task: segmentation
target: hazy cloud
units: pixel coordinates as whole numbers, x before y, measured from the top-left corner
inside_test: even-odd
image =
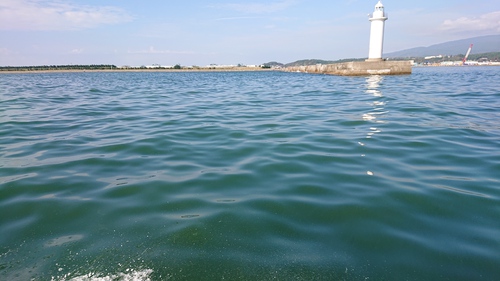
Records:
[[[148,48],[150,49],[135,51],[128,51],[129,54],[193,54],[193,52],[185,51],[180,51],[162,50],[157,50],[152,46]]]
[[[276,1],[267,3],[231,3],[225,4],[213,5],[213,7],[222,9],[226,9],[235,11],[239,12],[248,13],[258,14],[271,13],[287,9],[289,7],[297,4],[297,0],[284,0],[280,1]]]
[[[246,17],[232,17],[218,18],[214,20],[219,21],[226,21],[237,20],[241,20],[256,19],[261,17],[252,17],[248,16]]]
[[[457,19],[451,20],[446,20],[442,23],[441,28],[442,30],[447,31],[459,33],[472,31],[486,33],[496,33],[500,32],[500,11],[496,11],[489,13],[476,17],[461,17]]]
[[[79,54],[83,53],[83,49],[79,48],[81,49],[74,49],[69,52],[71,54]]]
[[[17,53],[7,48],[0,48],[0,55],[5,56],[15,54]]]
[[[0,30],[74,30],[90,28],[105,24],[115,24],[132,20],[132,16],[119,7],[107,6],[93,6],[72,4],[64,1],[52,0],[2,0],[0,3]]]

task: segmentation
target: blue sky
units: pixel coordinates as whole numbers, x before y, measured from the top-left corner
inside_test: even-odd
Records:
[[[367,57],[370,25],[367,14],[372,13],[377,0],[320,1],[316,0],[203,0],[18,0],[0,0],[0,65],[86,64],[147,65],[155,64],[168,65],[248,64],[258,64],[271,61],[286,63],[301,59],[323,59],[330,60]],[[384,53],[415,47],[426,46],[452,40],[485,35],[500,34],[500,6],[498,1],[485,0],[465,1],[433,1],[427,0],[411,1],[382,0],[390,19],[386,23]]]

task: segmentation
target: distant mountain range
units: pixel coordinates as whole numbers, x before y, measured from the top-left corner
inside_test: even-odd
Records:
[[[490,35],[488,36],[482,36],[446,42],[425,47],[418,47],[385,54],[384,57],[391,58],[398,58],[419,57],[443,55],[443,56],[450,55],[466,54],[470,44],[474,44],[472,51],[474,53],[479,53],[500,52],[500,35]]]

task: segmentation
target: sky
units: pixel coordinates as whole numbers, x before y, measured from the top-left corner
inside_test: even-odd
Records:
[[[96,0],[0,0],[0,66],[90,64],[107,64],[136,66],[157,64],[167,66],[178,64],[185,66],[226,65],[251,65],[275,61],[287,63],[302,59],[318,59],[331,60],[367,57],[370,27],[368,15],[374,11],[376,0],[348,0],[342,1],[320,0]],[[426,0],[415,1],[383,0],[388,19],[385,24],[384,53],[484,35],[500,34],[500,6],[497,0],[452,1]]]

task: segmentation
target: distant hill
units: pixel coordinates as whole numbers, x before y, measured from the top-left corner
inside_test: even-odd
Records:
[[[333,61],[324,60],[316,59],[303,59],[305,60],[300,60],[290,63],[284,65],[287,66],[302,66],[307,65],[324,64],[331,64],[335,62]]]
[[[272,62],[264,63],[261,65],[272,67],[280,67],[285,66],[283,65],[285,64],[274,61],[270,61]]]
[[[346,59],[331,61],[332,60],[311,59],[305,59],[285,64],[273,61],[274,62],[263,63],[263,65],[273,67],[279,66],[282,67],[299,66],[303,66],[321,64],[330,64],[343,62],[348,61],[355,61],[364,60],[364,58],[349,58],[351,59]]]
[[[300,60],[293,62],[285,64],[273,61],[271,61],[273,62],[263,63],[263,65],[273,67],[279,66],[280,67],[299,66],[313,65],[318,64],[329,64],[334,63],[334,61],[330,61],[317,59],[302,59],[304,60]]]
[[[465,54],[470,44],[474,44],[472,51],[474,53],[481,53],[500,52],[500,35],[491,35],[487,36],[482,36],[465,39],[446,42],[425,47],[418,47],[385,54],[384,57],[391,58],[421,57],[439,55],[452,55]]]

